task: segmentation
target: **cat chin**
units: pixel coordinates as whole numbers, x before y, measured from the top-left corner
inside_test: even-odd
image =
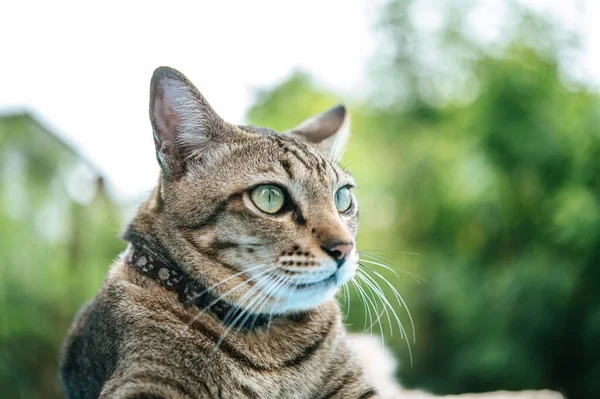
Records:
[[[286,285],[281,286],[281,281],[276,277],[266,275],[261,278],[256,279],[256,285],[262,292],[270,292],[269,296],[277,298],[276,303],[263,304],[260,309],[260,313],[282,314],[315,309],[320,305],[334,298],[340,288],[355,276],[358,266],[358,255],[354,250],[339,269],[333,260],[324,260],[320,262],[323,268],[318,272],[312,272],[295,279],[296,284]],[[327,270],[333,270],[332,274],[328,274]],[[259,277],[256,273],[253,278]]]
[[[299,311],[304,311],[313,309],[333,298],[334,298],[341,286],[345,284],[353,278],[357,270],[358,264],[352,260],[336,271],[334,275],[323,281],[292,290],[283,301],[282,305],[275,305],[273,313],[283,313]]]
[[[286,301],[280,305],[276,305],[273,313],[284,313],[300,311],[304,311],[316,308],[323,303],[333,298],[336,294],[339,288],[335,281],[329,281],[312,285],[315,287],[306,287],[299,290],[295,290],[291,293]]]

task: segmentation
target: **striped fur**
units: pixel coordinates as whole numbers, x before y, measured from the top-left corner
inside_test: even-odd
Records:
[[[362,369],[350,347],[334,294],[355,273],[357,258],[355,247],[343,259],[335,259],[325,248],[332,243],[353,246],[358,226],[358,203],[340,214],[332,199],[338,188],[355,185],[352,177],[331,160],[340,153],[340,141],[334,136],[348,124],[345,109],[337,107],[317,123],[306,123],[285,136],[267,129],[232,125],[223,122],[189,81],[178,72],[168,68],[159,68],[152,79],[150,112],[161,175],[156,189],[138,212],[123,236],[128,242],[141,242],[156,256],[171,259],[190,278],[209,288],[212,295],[248,312],[250,317],[258,313],[274,315],[268,324],[246,329],[231,328],[219,314],[184,304],[178,295],[132,267],[124,256],[114,263],[97,297],[80,312],[67,337],[61,368],[62,379],[68,398],[339,398],[362,399],[379,397],[365,378]],[[265,214],[254,205],[249,195],[250,188],[267,183],[282,187],[287,193],[290,205],[277,215]]]

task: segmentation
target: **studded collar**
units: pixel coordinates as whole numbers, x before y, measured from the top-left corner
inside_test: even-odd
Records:
[[[129,244],[124,256],[124,261],[131,267],[139,273],[158,282],[161,286],[178,294],[179,301],[185,306],[196,306],[202,311],[210,311],[228,326],[235,322],[235,327],[246,329],[257,328],[268,324],[277,315],[263,314],[252,314],[248,317],[240,315],[245,311],[241,308],[230,304],[218,298],[200,282],[186,274],[183,269],[164,255],[151,250],[149,246],[142,242]]]

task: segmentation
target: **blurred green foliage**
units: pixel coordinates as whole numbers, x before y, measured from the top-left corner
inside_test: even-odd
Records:
[[[17,114],[0,118],[0,396],[4,398],[62,398],[58,377],[58,365],[61,347],[67,330],[77,309],[99,289],[111,261],[124,247],[118,239],[119,217],[118,209],[104,193],[102,181],[87,163],[28,114]]]
[[[542,18],[515,5],[510,10],[512,29],[502,33],[503,42],[477,43],[467,25],[474,2],[452,2],[392,1],[385,6],[380,25],[385,46],[373,67],[374,90],[369,99],[353,104],[353,138],[344,160],[359,182],[357,194],[361,203],[360,249],[369,250],[362,259],[383,263],[426,279],[422,284],[403,274],[398,278],[375,263],[364,263],[389,279],[402,293],[414,316],[418,338],[412,347],[415,366],[411,367],[406,344],[397,333],[392,337],[386,316],[380,318],[386,341],[403,361],[399,376],[404,385],[445,393],[507,389],[553,388],[567,393],[570,398],[600,397],[600,223],[600,95],[566,78],[561,69],[564,55],[575,49],[576,42]],[[336,102],[334,97],[303,74],[297,74],[281,85],[259,94],[257,104],[248,112],[251,123],[285,129]],[[436,35],[425,35],[413,19],[416,12],[426,4],[446,17]],[[348,321],[353,329],[360,332],[377,311],[366,312],[355,289]],[[394,294],[378,276],[367,270],[379,283],[390,299]],[[398,308],[406,328],[410,325],[405,309]],[[417,252],[421,256],[395,252]]]
[[[357,176],[361,216],[359,241],[365,272],[373,276],[393,303],[393,291],[370,268],[384,276],[400,291],[411,310],[417,334],[414,345],[406,308],[394,306],[409,334],[414,363],[411,368],[407,342],[384,314],[372,332],[380,334],[401,360],[399,377],[404,385],[448,393],[502,389],[551,388],[565,391],[570,399],[600,397],[600,208],[600,95],[564,75],[565,62],[576,49],[576,41],[548,20],[509,1],[500,39],[482,41],[469,25],[484,2],[391,0],[382,8],[380,26],[382,47],[373,62],[368,97],[351,103],[353,132],[344,165]],[[96,293],[111,262],[124,246],[117,237],[120,225],[119,208],[106,196],[101,179],[88,164],[26,114],[0,118],[0,388],[3,397],[40,398],[60,397],[56,370],[62,341],[77,308]],[[309,76],[298,72],[276,87],[260,92],[248,115],[249,123],[284,130],[336,103],[340,96],[314,82]],[[347,324],[355,331],[369,330],[376,315],[365,312],[358,289],[352,287]],[[423,29],[422,17],[434,9],[442,22],[434,29]],[[377,264],[391,265],[399,276]]]

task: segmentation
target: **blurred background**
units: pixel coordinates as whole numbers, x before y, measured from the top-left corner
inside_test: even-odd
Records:
[[[324,2],[308,0],[301,2],[104,2],[93,5],[72,1],[4,1],[0,6],[0,183],[0,390],[5,398],[62,398],[56,373],[62,342],[76,309],[96,294],[112,260],[125,248],[118,234],[154,185],[158,173],[147,114],[149,76],[157,65],[169,65],[186,73],[227,121],[285,129],[341,101],[348,104],[353,114],[353,136],[343,164],[356,175],[362,215],[358,246],[409,334],[410,352],[392,317],[391,329],[385,314],[375,323],[382,306],[376,299],[363,303],[360,289],[350,287],[350,303],[341,295],[350,330],[381,335],[400,363],[398,378],[404,386],[442,394],[510,389],[556,389],[570,398],[600,398],[600,1],[399,0],[339,0]],[[414,342],[408,314],[383,277],[401,293],[414,319],[416,338]]]

